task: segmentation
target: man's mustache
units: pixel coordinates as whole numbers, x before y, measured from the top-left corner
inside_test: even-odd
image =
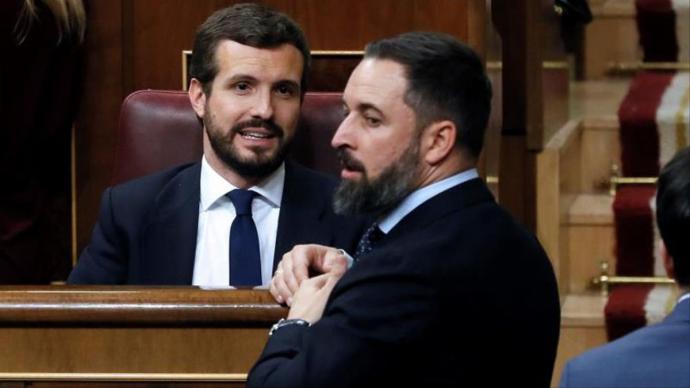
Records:
[[[362,162],[352,156],[347,150],[343,148],[339,148],[337,151],[337,155],[340,161],[342,166],[347,169],[353,171],[365,172],[365,168]]]
[[[278,137],[283,137],[284,131],[280,126],[271,120],[253,119],[237,123],[231,128],[231,135],[239,132],[247,128],[264,128],[270,131],[270,135]]]

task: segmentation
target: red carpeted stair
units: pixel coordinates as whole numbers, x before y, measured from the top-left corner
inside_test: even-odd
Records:
[[[618,112],[620,127],[621,159],[623,176],[632,177],[655,177],[673,149],[687,145],[687,118],[684,125],[674,125],[679,116],[675,108],[663,110],[659,107],[670,100],[677,105],[676,100],[663,98],[671,86],[678,88],[678,79],[675,72],[642,72],[635,76]],[[620,276],[663,276],[655,262],[655,239],[658,239],[655,228],[652,204],[655,192],[654,185],[619,186],[613,205],[615,231],[616,274]],[[678,22],[688,23],[685,19],[677,20],[678,15],[686,19],[688,5],[670,0],[636,0],[636,20],[645,62],[674,62],[688,59],[680,58],[682,47],[687,47],[688,37],[678,35]],[[610,294],[605,311],[608,337],[612,340],[648,324],[648,310],[655,300],[648,298],[654,287],[649,285],[616,286]],[[662,311],[665,306],[652,306],[655,311]],[[680,82],[682,95],[685,82],[683,77]],[[660,122],[668,123],[661,129]]]

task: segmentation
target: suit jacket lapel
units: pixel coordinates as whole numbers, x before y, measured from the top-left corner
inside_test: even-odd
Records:
[[[200,174],[201,164],[198,163],[182,171],[163,188],[156,200],[154,207],[151,211],[150,222],[144,232],[141,250],[141,283],[190,285],[192,281],[198,226],[200,191]]]
[[[407,215],[389,232],[381,242],[381,245],[390,239],[394,239],[398,236],[409,232],[414,229],[423,228],[429,223],[441,218],[445,215],[482,202],[493,201],[493,196],[482,179],[476,178],[451,188],[431,198],[422,204]]]
[[[326,244],[330,243],[331,230],[322,225],[323,214],[330,205],[325,196],[317,195],[319,188],[310,187],[315,183],[301,167],[286,160],[286,170],[284,187],[279,218],[273,266],[274,270],[284,254],[297,244],[308,243],[317,243]]]

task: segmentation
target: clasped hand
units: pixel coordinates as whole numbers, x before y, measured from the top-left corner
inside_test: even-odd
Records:
[[[276,270],[270,285],[269,290],[278,303],[286,303],[290,308],[288,319],[298,318],[306,320],[312,324],[320,319],[331,291],[337,282],[348,269],[348,261],[342,251],[334,248],[320,245],[311,244],[309,245],[297,245],[289,252],[284,255]],[[317,275],[310,279],[310,273]]]

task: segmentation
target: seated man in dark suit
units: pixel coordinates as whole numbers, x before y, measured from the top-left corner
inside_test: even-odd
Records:
[[[252,286],[269,284],[276,261],[296,244],[315,241],[347,247],[356,243],[360,229],[354,223],[334,214],[330,204],[336,181],[285,160],[286,150],[295,133],[309,67],[310,52],[303,33],[293,20],[285,15],[256,4],[242,4],[217,11],[205,21],[198,31],[194,42],[189,95],[193,107],[203,123],[203,159],[198,163],[180,166],[107,189],[103,195],[100,217],[90,242],[81,255],[78,263],[68,279],[69,283],[114,284],[171,284],[211,286]]]
[[[298,246],[284,257],[270,286],[275,298],[291,305],[288,318],[275,324],[265,349],[249,375],[248,387],[547,387],[550,382],[559,334],[559,301],[553,269],[538,241],[497,204],[475,168],[482,145],[490,109],[491,88],[480,59],[472,50],[448,35],[433,33],[409,33],[368,44],[364,59],[353,72],[344,91],[345,118],[331,142],[342,158],[342,183],[336,191],[334,208],[342,214],[372,214],[377,222],[365,232],[354,255],[354,262],[348,270],[341,251],[320,245]],[[324,274],[307,279],[307,268]]]
[[[690,147],[682,150],[664,167],[659,177],[656,200],[656,216],[658,228],[663,241],[662,252],[668,274],[676,279],[681,295],[674,309],[664,321],[638,330],[601,347],[589,351],[569,361],[566,365],[562,374],[560,386],[575,388],[584,387],[646,387],[690,387],[690,181]]]

